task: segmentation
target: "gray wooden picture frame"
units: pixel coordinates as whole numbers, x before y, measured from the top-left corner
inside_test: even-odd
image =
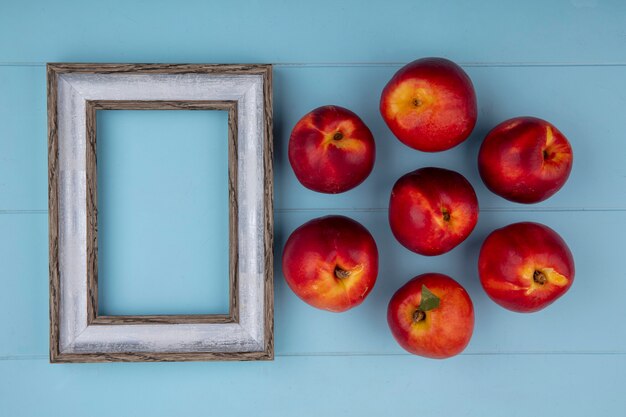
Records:
[[[61,362],[236,360],[273,360],[273,215],[272,144],[272,65],[134,64],[60,64],[48,64],[49,237],[50,251],[50,362]],[[227,315],[102,316],[98,314],[96,110],[224,110],[229,112],[229,269],[230,307]]]

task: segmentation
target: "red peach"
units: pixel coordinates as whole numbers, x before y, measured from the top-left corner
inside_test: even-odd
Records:
[[[435,273],[427,273],[413,278],[396,292],[391,299],[388,306],[387,317],[388,324],[394,337],[401,347],[413,354],[439,359],[447,358],[461,353],[469,343],[473,332],[474,322],[474,313],[472,301],[465,289],[453,279],[446,275]],[[424,303],[425,297],[433,297],[439,300],[434,303]]]
[[[454,171],[433,167],[419,169],[409,173],[398,179],[392,190],[389,209],[389,220],[392,232],[398,241],[410,250],[423,255],[438,255],[449,251],[466,239],[475,227],[479,212],[478,200],[470,183],[460,174]]]
[[[401,68],[386,85],[382,93],[380,103],[380,113],[390,129],[399,140],[411,148],[428,152],[436,152],[449,149],[461,143],[471,134],[477,120],[477,102],[472,82],[462,68],[453,62],[443,58],[423,58],[412,62]]]
[[[314,307],[334,312],[342,312],[361,304],[374,287],[378,272],[378,253],[375,241],[367,229],[358,222],[343,216],[326,216],[309,221],[298,228],[289,237],[284,248],[282,261],[283,273],[287,283],[297,296]]]
[[[570,288],[574,280],[575,268],[572,254],[563,239],[553,230],[545,225],[529,222],[522,222],[509,225],[493,232],[488,236],[481,247],[478,266],[481,284],[491,299],[503,307],[516,312],[533,312],[543,309],[560,297]]]
[[[532,117],[519,117],[505,121],[491,130],[481,145],[478,158],[479,172],[486,186],[494,193],[508,200],[520,203],[536,203],[544,200],[555,194],[565,183],[571,171],[573,160],[572,148],[566,137],[554,126],[545,120]]]
[[[370,130],[360,118],[350,110],[337,106],[322,106],[305,115],[293,128],[289,141],[289,160],[296,176],[303,186],[314,191],[333,194],[347,191],[355,187],[364,181],[372,171],[375,160],[375,142]]]

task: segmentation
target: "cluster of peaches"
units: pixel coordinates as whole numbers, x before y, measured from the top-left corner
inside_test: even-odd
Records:
[[[312,306],[335,312],[345,311],[362,303],[374,286],[378,273],[378,253],[375,240],[363,225],[345,216],[328,216],[308,221],[293,232],[284,246],[282,265],[286,281],[295,294]],[[380,102],[381,115],[394,135],[407,146],[423,152],[441,152],[456,146],[468,138],[476,123],[478,107],[471,79],[457,64],[443,58],[426,58],[417,60],[401,68],[383,89]],[[490,298],[503,307],[516,312],[534,312],[546,307],[566,292],[574,281],[574,261],[568,246],[555,231],[541,223],[521,222],[494,231],[483,241],[478,260],[478,271],[482,286]],[[551,124],[538,118],[520,117],[505,121],[492,129],[483,141],[478,157],[480,177],[492,192],[511,201],[528,204],[543,201],[557,192],[565,183],[571,171],[573,156],[570,144],[564,135]],[[479,212],[478,200],[472,185],[459,172],[433,167],[424,167],[408,173],[397,180],[391,191],[388,216],[392,233],[403,246],[419,255],[434,256],[448,252],[465,240],[476,226]],[[324,106],[307,113],[294,127],[289,140],[289,160],[297,178],[306,188],[323,193],[340,193],[356,187],[368,177],[375,163],[375,141],[368,127],[354,112],[337,106]],[[393,295],[388,306],[387,321],[394,338],[407,352],[433,358],[446,358],[460,353],[469,343],[474,328],[474,311],[471,299],[465,289],[451,277],[438,273],[425,273],[410,280]]]

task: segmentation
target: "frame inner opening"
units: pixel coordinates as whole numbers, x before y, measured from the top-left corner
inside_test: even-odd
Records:
[[[196,109],[154,110],[138,109],[118,110],[106,108],[96,110],[97,194],[98,287],[97,316],[112,317],[135,316],[211,315],[228,316],[230,311],[229,254],[229,193],[228,110]]]

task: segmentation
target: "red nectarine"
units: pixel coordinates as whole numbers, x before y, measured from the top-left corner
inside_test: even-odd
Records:
[[[474,322],[474,312],[471,298],[463,287],[449,276],[435,273],[428,273],[413,278],[396,292],[391,299],[388,306],[387,317],[388,324],[395,339],[404,349],[411,353],[427,357],[440,359],[453,356],[463,351],[470,341],[473,332]]]
[[[312,111],[300,119],[293,129],[289,141],[288,155],[290,163],[298,180],[306,187],[314,191],[325,193],[340,193],[352,189],[364,181],[372,171],[375,160],[375,142],[370,130],[360,118],[350,110],[337,106],[323,106]]]
[[[555,127],[547,121],[531,117],[518,117],[501,123],[490,131],[481,145],[478,158],[479,172],[486,186],[494,193],[506,199],[521,203],[536,203],[544,200],[555,194],[565,183],[571,171],[573,160],[572,148],[565,136]]]
[[[545,225],[529,222],[522,222],[509,225],[493,232],[488,236],[481,247],[478,266],[481,284],[490,298],[503,307],[516,312],[533,312],[543,309],[560,297],[570,288],[574,280],[575,268],[572,254],[563,239],[553,230]]]
[[[397,180],[392,190],[389,208],[389,220],[392,232],[398,241],[408,249],[423,255],[438,255],[449,251],[466,239],[475,227],[479,212],[478,200],[471,184],[458,172],[433,167],[419,169],[409,173]]]
[[[341,312],[361,304],[373,288],[378,274],[378,253],[375,241],[367,229],[358,222],[343,216],[326,216],[309,221],[298,228],[289,237],[284,248],[282,261],[283,273],[287,283],[297,296],[314,307],[335,312]]]
[[[423,58],[412,62],[401,68],[386,85],[382,93],[380,103],[380,112],[388,126],[397,138],[406,145],[415,149],[428,152],[436,152],[449,149],[463,142],[471,133],[475,125],[477,117],[477,106],[475,93],[471,80],[461,67],[449,60],[442,58]]]

